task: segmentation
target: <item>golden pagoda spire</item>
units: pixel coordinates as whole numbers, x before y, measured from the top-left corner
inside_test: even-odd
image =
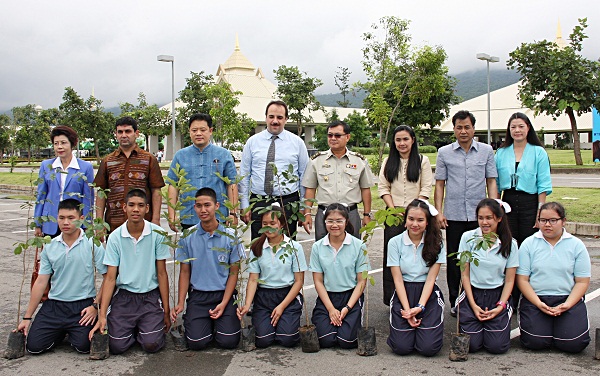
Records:
[[[565,40],[564,40],[562,36],[562,32],[561,28],[560,19],[558,19],[557,30],[556,34],[556,38],[554,42],[558,47],[562,49],[563,48],[567,46],[567,44]]]

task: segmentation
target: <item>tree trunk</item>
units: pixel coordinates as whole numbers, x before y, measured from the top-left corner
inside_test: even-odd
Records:
[[[300,119],[297,123],[297,134],[300,138],[302,134],[302,122]]]
[[[574,153],[576,165],[583,165],[582,156],[581,158],[580,140],[579,133],[577,127],[576,119],[574,115],[573,108],[569,106],[566,108],[566,112],[570,120],[573,139]]]
[[[28,149],[28,164],[32,163],[31,162],[31,159],[32,149],[30,146]]]
[[[94,141],[94,145],[96,156],[98,166],[99,166],[101,161],[99,153],[98,141],[94,138],[93,141]]]

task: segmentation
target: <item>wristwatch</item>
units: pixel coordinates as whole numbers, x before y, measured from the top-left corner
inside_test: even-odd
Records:
[[[366,217],[372,218],[371,217],[371,212],[363,212],[363,216]]]
[[[92,305],[93,308],[97,310],[98,310],[98,304],[95,302],[93,302]]]

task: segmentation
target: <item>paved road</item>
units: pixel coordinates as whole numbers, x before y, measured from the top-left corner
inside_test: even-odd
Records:
[[[551,175],[553,187],[568,187],[591,188],[600,188],[600,174],[558,174],[554,173]]]
[[[114,356],[103,362],[89,361],[86,356],[77,354],[66,345],[62,345],[51,353],[38,356],[27,355],[23,358],[11,361],[0,359],[0,375],[79,375],[83,374],[114,375],[136,374],[189,375],[337,375],[358,374],[379,375],[414,374],[443,375],[453,374],[474,375],[494,375],[503,374],[538,375],[542,369],[546,374],[579,375],[600,374],[600,361],[594,359],[594,342],[580,355],[566,355],[552,350],[533,352],[522,349],[516,336],[512,341],[512,349],[506,355],[492,355],[485,353],[472,354],[467,363],[453,363],[448,360],[448,341],[457,321],[445,313],[445,346],[437,356],[430,358],[413,355],[401,357],[394,355],[385,343],[389,325],[388,319],[389,311],[382,302],[381,283],[382,251],[382,233],[378,232],[369,245],[373,272],[377,285],[368,290],[369,308],[369,325],[376,328],[379,355],[367,358],[361,357],[349,350],[325,349],[313,354],[302,353],[301,349],[287,349],[279,347],[258,350],[249,353],[212,349],[202,352],[176,352],[170,343],[167,348],[157,354],[149,355],[136,348],[120,356]],[[22,258],[12,255],[11,244],[24,239],[23,230],[28,213],[20,207],[22,202],[0,198],[0,255],[0,321],[0,338],[4,342],[10,330],[15,327],[18,292],[21,280]],[[600,292],[600,239],[584,239],[592,256],[593,263],[592,282],[588,294]],[[593,342],[595,329],[600,326],[600,299],[587,298]],[[305,293],[308,308],[312,309],[316,297],[311,277],[308,273],[305,284]],[[301,231],[300,240],[308,257],[312,243],[311,237]],[[438,282],[440,287],[446,295],[445,272],[443,267]],[[27,287],[23,298],[28,301]],[[517,325],[513,319],[513,328]]]

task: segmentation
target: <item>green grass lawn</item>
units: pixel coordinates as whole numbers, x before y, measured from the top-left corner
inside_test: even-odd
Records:
[[[588,188],[566,188],[558,187],[553,189],[553,193],[548,197],[547,201],[556,201],[561,203],[565,207],[567,214],[567,220],[571,222],[579,222],[600,224],[600,216],[596,213],[600,212],[600,189]],[[372,210],[378,210],[385,209],[385,205],[383,201],[379,196],[376,187],[372,187]],[[429,201],[433,204],[433,190],[432,195]]]

